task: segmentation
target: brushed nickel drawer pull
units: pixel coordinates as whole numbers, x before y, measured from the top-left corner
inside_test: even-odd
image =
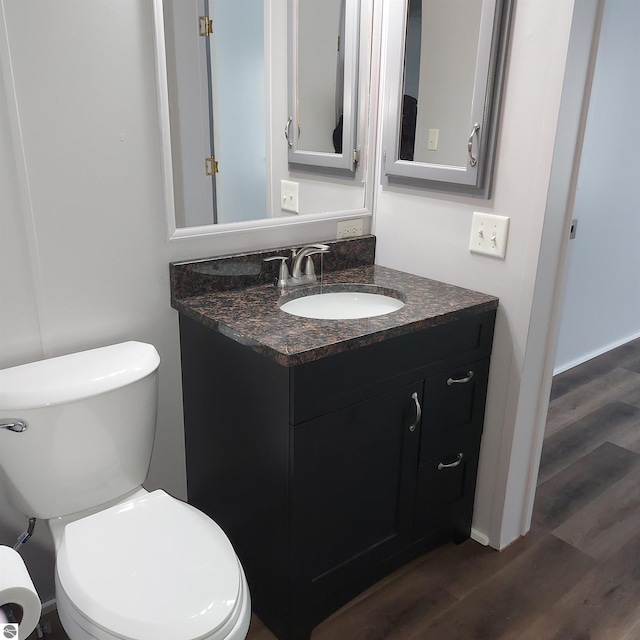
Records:
[[[457,384],[463,384],[467,383],[474,377],[474,373],[473,371],[469,371],[466,377],[458,379],[456,379],[449,377],[447,381],[447,385],[452,386],[450,385]]]
[[[457,454],[457,458],[455,462],[447,464],[439,463],[437,467],[439,471],[440,470],[454,468],[460,465],[465,455],[461,452]]]
[[[414,422],[410,426],[409,424],[409,429],[412,433],[416,428],[421,419],[422,412],[420,403],[418,399],[418,395],[416,391],[411,396],[415,403],[416,409],[416,417]]]

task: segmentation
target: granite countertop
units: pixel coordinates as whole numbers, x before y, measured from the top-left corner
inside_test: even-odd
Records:
[[[322,285],[354,284],[370,285],[387,289],[406,303],[402,309],[386,315],[362,319],[346,320],[324,320],[303,318],[284,313],[278,306],[280,291],[272,284],[260,284],[232,290],[210,292],[200,295],[181,296],[173,294],[172,304],[179,312],[286,366],[301,364],[391,338],[498,308],[498,299],[492,296],[376,265],[371,264],[346,269],[324,272]],[[296,297],[313,292],[320,288],[318,284],[292,288],[285,293],[286,297]]]

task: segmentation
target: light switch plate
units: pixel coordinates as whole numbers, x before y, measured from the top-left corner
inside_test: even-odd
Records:
[[[505,259],[509,225],[509,218],[486,213],[474,212],[473,216],[469,248],[470,252],[488,255],[498,258]]]
[[[289,212],[299,213],[299,183],[285,180],[281,180],[281,209]]]

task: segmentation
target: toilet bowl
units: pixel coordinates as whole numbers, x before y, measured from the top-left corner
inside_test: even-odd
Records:
[[[56,549],[55,585],[58,614],[70,640],[242,640],[248,633],[251,612],[249,591],[242,567],[228,538],[217,524],[205,514],[161,490],[148,492],[140,485],[147,472],[153,440],[159,357],[151,344],[125,343],[0,371],[0,470],[8,479],[8,499],[27,516],[47,519]],[[18,419],[25,429],[2,428],[2,424],[15,424]]]
[[[83,638],[115,639],[234,640],[246,637],[250,612],[248,590],[241,566],[228,539],[216,523],[196,509],[170,496],[161,490],[139,495],[107,509],[65,525],[57,547],[56,564],[56,596],[58,612],[65,629],[76,630],[79,640]]]

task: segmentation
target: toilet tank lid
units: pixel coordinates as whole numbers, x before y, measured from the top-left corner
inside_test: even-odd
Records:
[[[0,371],[0,411],[11,411],[40,408],[88,398],[131,384],[145,377],[157,369],[160,359],[154,346],[140,342],[131,341],[30,363],[6,369]]]

